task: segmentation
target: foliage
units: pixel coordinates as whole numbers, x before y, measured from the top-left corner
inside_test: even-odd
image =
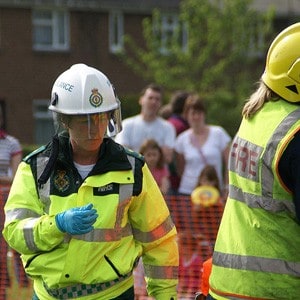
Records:
[[[133,94],[128,94],[126,95],[120,99],[121,103],[121,110],[122,118],[124,119],[126,118],[140,113],[140,107],[138,103],[139,97],[139,95]]]
[[[22,144],[23,156],[24,157],[25,157],[32,152],[40,147],[39,145],[33,144]]]
[[[163,85],[166,91],[171,92],[178,89],[184,89],[201,93],[207,100],[210,122],[222,125],[232,134],[236,131],[240,118],[241,107],[246,97],[252,88],[254,80],[258,80],[259,73],[254,69],[258,64],[257,56],[251,50],[254,45],[254,49],[265,55],[266,49],[265,45],[261,45],[261,49],[257,49],[255,43],[258,34],[264,36],[271,33],[272,11],[260,13],[250,8],[251,0],[182,0],[179,10],[177,31],[173,34],[168,36],[167,40],[162,39],[162,31],[161,22],[163,14],[158,10],[154,10],[151,18],[146,18],[143,23],[145,47],[139,47],[131,36],[126,36],[125,43],[130,54],[123,57],[124,61],[136,72],[147,80]],[[185,31],[187,35],[187,45],[183,48],[183,41]],[[258,72],[262,72],[261,65]]]

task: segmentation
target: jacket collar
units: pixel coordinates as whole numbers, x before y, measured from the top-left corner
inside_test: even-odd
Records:
[[[92,174],[102,174],[111,171],[117,171],[128,170],[133,169],[127,157],[124,147],[119,144],[115,142],[110,138],[104,138],[104,139],[99,151],[99,156],[95,166],[93,169]],[[60,149],[58,159],[63,162],[70,162],[73,166],[72,149],[67,133],[62,134],[64,135],[60,135],[59,139]]]

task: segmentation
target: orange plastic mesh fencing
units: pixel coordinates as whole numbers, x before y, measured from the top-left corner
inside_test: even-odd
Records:
[[[212,256],[214,245],[218,230],[224,207],[223,203],[219,202],[208,207],[204,207],[199,205],[194,205],[191,200],[190,196],[177,196],[165,196],[173,221],[177,227],[178,235],[178,241],[180,258],[179,275],[178,299],[194,299],[196,293],[201,290],[201,283],[203,262]],[[142,263],[138,267],[135,271],[135,285],[136,299],[140,300],[153,299],[147,296],[143,274]]]
[[[28,300],[32,299],[33,290],[31,281],[26,277],[20,258],[18,253],[9,249],[1,233],[0,238],[0,300]],[[2,231],[5,219],[4,214],[4,207],[8,194],[9,190],[9,186],[5,186],[1,185],[0,188],[0,226]]]

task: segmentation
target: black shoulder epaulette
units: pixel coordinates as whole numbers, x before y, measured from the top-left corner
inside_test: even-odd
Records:
[[[143,155],[128,148],[124,147],[127,155],[132,156],[138,159],[144,163],[145,162],[144,157]]]
[[[42,152],[46,149],[46,145],[44,145],[42,146],[28,154],[24,159],[23,157],[23,161],[28,162],[29,162],[30,159],[35,156]]]
[[[135,159],[136,163],[133,172],[134,170],[134,174],[135,182],[133,188],[133,196],[136,196],[140,194],[142,190],[143,184],[143,173],[142,169],[145,163],[144,156],[132,150],[125,147],[125,153],[129,156],[133,157]]]

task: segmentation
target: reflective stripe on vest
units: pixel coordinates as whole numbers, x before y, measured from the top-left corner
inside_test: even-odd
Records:
[[[261,196],[243,192],[240,188],[230,185],[229,188],[229,197],[232,199],[243,202],[248,206],[252,208],[261,208],[267,211],[273,212],[273,213],[285,211],[291,213],[291,214],[295,214],[295,208],[294,203],[288,200],[282,200],[280,201],[272,199],[274,198]]]
[[[144,263],[144,265],[145,275],[148,277],[158,279],[177,279],[178,277],[178,267],[172,266],[159,266],[149,265]]]
[[[268,272],[273,273],[284,274],[292,276],[296,276],[300,277],[300,263],[294,262],[289,262],[278,259],[274,259],[262,257],[246,256],[230,254],[227,254],[215,251],[213,255],[213,261],[214,265],[218,265],[218,266],[237,269],[242,270],[248,270],[260,272]]]

